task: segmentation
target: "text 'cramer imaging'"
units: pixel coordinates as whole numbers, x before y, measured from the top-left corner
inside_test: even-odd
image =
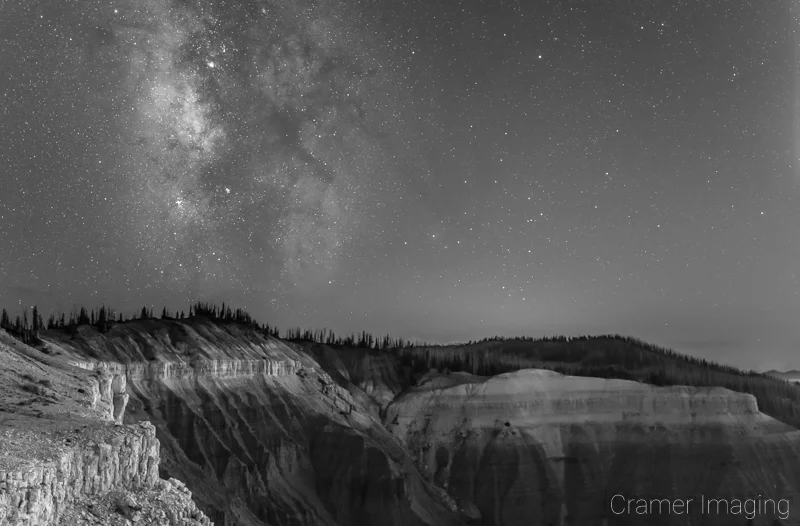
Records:
[[[738,516],[753,520],[757,516],[771,516],[787,520],[790,514],[790,499],[774,499],[758,495],[752,498],[733,498],[711,497],[704,495],[682,498],[662,498],[654,497],[646,498],[616,494],[609,499],[610,511],[615,515],[647,516],[662,515],[725,515]]]

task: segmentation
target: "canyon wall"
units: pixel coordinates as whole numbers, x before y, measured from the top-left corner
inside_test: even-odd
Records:
[[[156,427],[162,450],[161,475],[187,481],[199,506],[218,524],[257,525],[370,525],[463,524],[465,519],[442,489],[425,480],[399,441],[385,429],[362,391],[335,380],[308,352],[237,324],[218,324],[197,319],[190,322],[166,321],[119,324],[107,335],[84,329],[75,339],[65,335],[48,339],[49,350],[67,357],[74,365],[125,380],[128,399],[125,422],[150,421]]]
[[[800,491],[800,431],[760,414],[754,397],[717,388],[657,387],[628,381],[564,376],[554,372],[529,369],[488,378],[463,373],[412,375],[390,353],[285,343],[238,324],[197,320],[150,320],[120,324],[104,335],[84,326],[74,335],[49,331],[35,350],[0,333],[0,466],[0,526],[100,524],[218,525],[568,525],[794,525],[796,517],[764,512],[750,519],[742,513],[689,514],[623,512],[611,506],[611,498],[634,499],[785,499],[791,510]]]
[[[121,426],[127,398],[125,377],[107,373],[82,371],[60,358],[53,357],[22,344],[0,331],[0,441],[0,526],[29,526],[95,524],[129,524],[131,520],[167,526],[211,524],[210,520],[198,509],[179,480],[166,481],[159,478],[160,446],[154,426],[147,422]]]
[[[421,469],[484,525],[561,524],[746,525],[796,524],[797,517],[764,512],[749,519],[743,513],[701,513],[697,503],[691,515],[671,513],[639,514],[625,510],[626,499],[707,499],[788,498],[787,506],[800,504],[800,431],[759,413],[754,396],[718,388],[656,387],[629,381],[565,376],[545,370],[523,370],[486,379],[461,373],[446,375],[432,374],[397,398],[386,410],[386,424],[411,452]],[[623,497],[613,509],[610,503],[615,494]]]

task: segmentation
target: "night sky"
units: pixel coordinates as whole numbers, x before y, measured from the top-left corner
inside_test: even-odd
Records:
[[[800,367],[800,176],[797,8],[785,1],[534,1],[378,0],[372,1],[198,0],[0,0],[0,303],[14,314],[35,303],[46,310],[105,304],[131,314],[145,305],[187,309],[191,300],[225,301],[270,324],[380,333],[445,343],[489,336],[620,333],[746,368]]]

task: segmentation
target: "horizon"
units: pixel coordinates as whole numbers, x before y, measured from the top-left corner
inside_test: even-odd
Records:
[[[107,5],[34,0],[0,4],[0,96],[0,300],[11,305],[114,305],[135,313],[136,305],[164,305],[173,310],[201,298],[215,304],[225,300],[278,327],[329,327],[337,333],[401,334],[427,341],[474,340],[489,334],[621,334],[746,370],[799,369],[800,269],[800,67],[800,8],[793,3],[719,4],[656,2],[644,10],[635,2],[578,5],[560,1],[529,3],[508,0],[460,5],[419,0],[401,3],[327,0],[225,2],[205,0],[144,4],[126,0]]]
[[[427,339],[401,334],[371,332],[365,328],[341,333],[326,327],[307,327],[292,325],[281,327],[250,316],[250,321],[258,327],[279,331],[280,334],[270,336],[289,341],[297,339],[289,336],[286,331],[295,330],[316,332],[332,331],[337,338],[357,337],[364,333],[373,336],[376,346],[379,340],[387,337],[394,341],[400,340],[415,347],[436,346],[459,346],[475,344],[496,339],[503,340],[529,340],[533,341],[562,338],[570,340],[585,338],[628,338],[662,350],[673,351],[681,355],[706,360],[711,364],[726,367],[732,367],[745,373],[754,372],[764,374],[771,372],[786,373],[796,371],[791,368],[749,368],[708,357],[700,356],[638,337],[630,334],[612,333],[563,334],[559,333],[484,335],[469,339],[445,341]],[[32,327],[32,315],[34,307],[43,321],[42,330],[66,330],[71,322],[77,327],[83,326],[97,331],[97,325],[88,322],[78,323],[79,313],[83,308],[87,317],[94,318],[101,308],[105,309],[110,325],[118,324],[120,315],[125,324],[140,321],[174,321],[181,322],[196,318],[208,319],[213,322],[236,323],[244,323],[240,321],[212,317],[209,313],[198,314],[192,311],[199,302],[189,304],[187,309],[171,309],[165,306],[158,309],[153,305],[145,305],[139,309],[135,309],[127,313],[104,304],[94,307],[75,305],[69,311],[39,310],[39,306],[21,307],[21,311],[17,314],[0,305],[0,311],[8,315],[11,324],[24,319],[29,314],[28,328]],[[199,301],[209,307],[225,307],[235,314],[238,311],[249,318],[250,314],[246,310],[224,302],[219,305]],[[57,326],[62,313],[67,324],[63,329]],[[54,319],[56,326],[51,329],[47,328],[51,315]],[[144,309],[148,309],[148,318],[143,320],[140,316]],[[161,317],[165,310],[167,318]]]

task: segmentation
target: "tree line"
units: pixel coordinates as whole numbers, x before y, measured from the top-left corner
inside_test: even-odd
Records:
[[[199,301],[189,305],[188,310],[172,311],[166,307],[161,308],[160,316],[156,315],[152,306],[145,306],[132,315],[126,315],[104,305],[96,308],[89,309],[83,306],[74,306],[70,313],[50,313],[45,324],[37,306],[32,307],[31,323],[26,308],[12,321],[5,308],[0,315],[0,327],[26,343],[37,343],[41,330],[61,330],[74,335],[80,326],[92,326],[102,333],[108,332],[114,325],[137,321],[161,319],[166,320],[186,320],[201,317],[215,321],[242,324],[250,327],[263,335],[299,342],[303,341],[328,345],[372,349],[389,349],[408,348],[425,343],[387,335],[379,336],[363,331],[359,334],[352,333],[346,336],[338,335],[331,329],[302,329],[298,327],[287,328],[282,334],[278,327],[267,324],[260,324],[242,308],[233,308],[224,302],[220,305]]]
[[[123,323],[131,318],[123,318],[122,314],[117,318],[113,310],[104,306],[90,310],[82,306],[73,308],[68,317],[65,313],[49,313],[46,324],[38,307],[34,305],[31,310],[30,323],[27,308],[23,308],[21,316],[17,315],[13,321],[4,307],[0,313],[0,327],[16,337],[25,343],[36,343],[39,339],[40,332],[44,330],[62,330],[73,332],[81,325],[92,325],[101,332],[107,332],[114,323]]]
[[[41,314],[36,306],[34,306],[31,315],[29,323],[28,309],[22,309],[22,315],[17,315],[13,323],[5,308],[0,313],[0,327],[16,337],[25,343],[31,343],[38,340],[40,331],[44,329],[44,325]]]
[[[158,319],[175,320],[192,320],[199,317],[217,322],[244,324],[263,335],[293,341],[389,352],[397,357],[398,366],[409,368],[417,375],[433,369],[444,371],[462,371],[483,376],[489,376],[529,368],[547,368],[564,374],[633,380],[659,386],[668,385],[717,386],[755,395],[762,412],[800,429],[800,388],[786,381],[752,371],[746,372],[733,367],[683,354],[630,337],[615,335],[569,337],[557,336],[539,338],[494,336],[459,344],[437,345],[386,335],[379,336],[366,332],[342,336],[329,329],[302,330],[298,327],[286,329],[282,334],[277,327],[258,323],[243,309],[234,309],[224,303],[217,305],[206,302],[189,304],[188,311],[172,312],[164,306],[157,317],[152,307],[144,306],[136,315],[126,316],[105,306],[93,309],[74,307],[68,316],[63,313],[49,315],[45,324],[38,306],[33,306],[29,315],[26,308],[12,320],[5,308],[0,313],[0,327],[26,343],[36,344],[42,330],[61,330],[76,334],[81,325],[93,326],[100,332],[107,332],[117,324]]]
[[[266,324],[261,326],[242,308],[233,309],[223,302],[221,306],[199,301],[188,306],[188,316],[184,310],[172,312],[167,307],[163,307],[159,317],[155,314],[152,306],[145,306],[134,314],[126,315],[104,305],[97,308],[89,309],[83,306],[74,306],[70,313],[50,313],[45,324],[38,306],[33,305],[30,318],[26,307],[22,309],[21,314],[12,319],[4,307],[0,313],[0,328],[5,330],[25,343],[36,343],[39,339],[40,332],[44,330],[61,330],[75,335],[79,326],[92,326],[102,333],[108,332],[114,325],[137,321],[161,319],[166,320],[186,320],[198,317],[208,318],[215,321],[237,323],[250,326],[266,335],[279,337],[279,330]]]
[[[410,348],[421,343],[399,337],[392,337],[388,334],[379,336],[363,331],[358,334],[352,333],[346,336],[337,335],[330,329],[324,329],[312,330],[296,327],[287,329],[284,334],[283,339],[291,341],[323,344],[335,347],[346,347],[381,350]]]

